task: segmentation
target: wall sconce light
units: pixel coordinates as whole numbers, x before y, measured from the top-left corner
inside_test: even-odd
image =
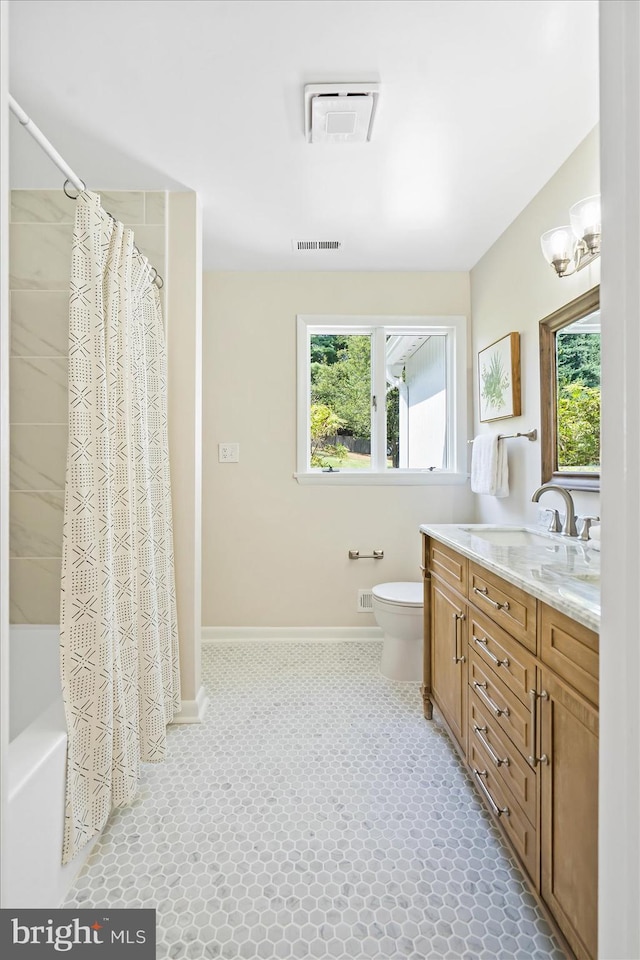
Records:
[[[582,200],[572,206],[569,211],[570,225],[554,228],[544,233],[541,237],[542,252],[546,260],[555,270],[559,277],[568,276],[582,269],[600,255],[601,233],[601,213],[600,194]]]

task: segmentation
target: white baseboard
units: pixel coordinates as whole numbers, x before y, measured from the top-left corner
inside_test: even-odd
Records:
[[[261,641],[265,640],[291,642],[357,642],[380,641],[384,637],[379,627],[254,627],[219,627],[211,626],[202,628],[202,643],[216,643],[234,641]]]
[[[209,698],[206,694],[204,687],[201,686],[195,700],[181,700],[182,705],[180,712],[175,715],[171,722],[173,724],[193,724],[202,722],[209,702]]]

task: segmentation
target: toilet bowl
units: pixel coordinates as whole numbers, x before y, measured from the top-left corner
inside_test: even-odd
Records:
[[[384,635],[383,649],[380,670],[381,674],[389,679],[404,681],[421,681],[423,676],[423,584],[419,582],[391,582],[377,585],[372,588],[374,616]]]

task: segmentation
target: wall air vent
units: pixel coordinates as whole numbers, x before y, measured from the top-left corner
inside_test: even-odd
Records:
[[[342,241],[334,240],[292,240],[292,246],[294,251],[301,252],[328,251],[338,252],[342,247]]]
[[[358,597],[357,612],[362,613],[373,613],[373,595],[371,589],[360,589],[358,592]]]
[[[379,84],[371,82],[360,83],[307,84],[304,89],[305,135],[308,143],[336,143],[365,142],[370,140],[379,94]]]

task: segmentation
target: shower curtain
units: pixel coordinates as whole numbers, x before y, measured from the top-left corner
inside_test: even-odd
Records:
[[[68,731],[66,808],[62,863],[68,862],[103,827],[113,806],[127,805],[136,794],[140,762],[161,762],[165,753],[166,725],[180,706],[180,693],[166,406],[166,358],[160,298],[148,261],[135,250],[133,234],[103,211],[99,195],[85,191],[77,199],[72,255],[69,339],[69,433],[64,512],[61,605],[61,674]]]

